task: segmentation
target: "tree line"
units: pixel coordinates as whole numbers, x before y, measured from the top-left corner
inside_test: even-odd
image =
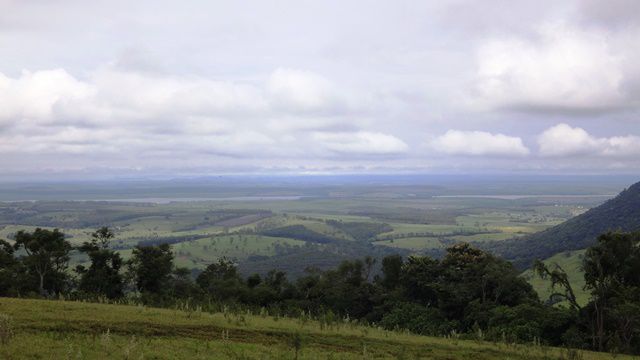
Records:
[[[18,231],[12,244],[0,239],[0,296],[31,296],[52,297],[61,294],[68,298],[87,300],[108,299],[115,302],[126,299],[154,306],[171,306],[187,301],[213,311],[223,305],[250,311],[292,316],[304,314],[318,318],[348,318],[390,329],[403,329],[419,334],[442,336],[462,336],[494,341],[519,342],[538,342],[552,345],[638,354],[640,347],[640,234],[610,233],[599,236],[597,244],[587,250],[584,260],[586,287],[592,299],[584,306],[577,302],[566,273],[560,268],[536,262],[535,272],[549,280],[555,291],[549,300],[541,301],[533,289],[509,262],[463,243],[449,247],[441,260],[425,256],[387,256],[378,261],[371,257],[347,261],[332,270],[307,269],[304,276],[291,281],[283,271],[273,270],[264,275],[241,276],[233,260],[222,258],[199,272],[175,266],[171,245],[167,244],[134,247],[130,259],[125,260],[109,246],[115,234],[104,226],[94,232],[90,240],[74,248],[59,230],[36,229],[32,232]],[[87,263],[69,270],[70,255],[75,250],[88,256]]]

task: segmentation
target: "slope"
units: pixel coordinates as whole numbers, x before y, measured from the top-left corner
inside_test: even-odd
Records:
[[[322,323],[310,320],[249,315],[245,313],[207,313],[192,309],[187,311],[130,306],[57,301],[0,298],[0,329],[7,329],[7,315],[13,327],[14,336],[0,346],[0,359],[242,359],[430,359],[563,359],[578,355],[582,359],[607,359],[612,356],[606,353],[576,352],[536,345],[498,344],[473,340],[460,340],[456,337],[436,338],[386,331],[373,327],[360,326],[351,321],[338,319]],[[619,359],[632,359],[627,356],[618,356]],[[6,340],[7,336],[0,336],[0,340]]]
[[[626,232],[640,230],[640,182],[629,187],[614,198],[607,201],[603,204],[592,209],[563,223],[540,232],[522,237],[498,242],[477,243],[476,246],[492,252],[513,262],[516,267],[523,269],[529,268],[535,259],[543,259],[548,258],[560,252],[584,249],[594,244],[598,235],[610,231],[622,231]]]

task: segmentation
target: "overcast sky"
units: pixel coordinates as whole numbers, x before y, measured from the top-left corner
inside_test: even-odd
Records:
[[[640,173],[640,0],[528,1],[347,1],[172,1],[0,0],[0,178],[40,177],[179,176],[250,173],[463,173],[486,172],[575,174],[580,173]]]

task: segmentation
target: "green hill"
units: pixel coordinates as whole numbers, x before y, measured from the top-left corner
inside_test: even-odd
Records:
[[[498,242],[478,243],[478,247],[488,250],[513,262],[516,267],[523,269],[529,268],[535,259],[546,259],[560,252],[584,249],[594,244],[598,235],[610,231],[619,231],[630,232],[640,230],[640,183],[636,183],[615,197],[596,207],[563,223],[540,232],[518,238]]]
[[[371,358],[396,359],[590,359],[609,359],[612,355],[604,353],[580,352],[534,345],[498,344],[473,340],[460,340],[455,335],[448,338],[436,338],[386,331],[373,327],[358,326],[353,321],[337,320],[325,322],[227,312],[211,314],[195,310],[186,311],[151,308],[140,306],[112,305],[75,302],[0,298],[0,359],[13,359],[367,359]],[[617,359],[632,359],[625,355]]]

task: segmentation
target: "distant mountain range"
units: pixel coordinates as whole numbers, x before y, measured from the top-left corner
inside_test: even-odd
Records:
[[[610,231],[622,231],[627,232],[640,230],[640,182],[633,185],[605,203],[590,210],[563,223],[540,232],[522,237],[503,241],[479,243],[475,245],[513,262],[515,266],[522,269],[529,268],[535,259],[544,259],[564,251],[583,249],[595,244],[596,239],[600,234]]]

